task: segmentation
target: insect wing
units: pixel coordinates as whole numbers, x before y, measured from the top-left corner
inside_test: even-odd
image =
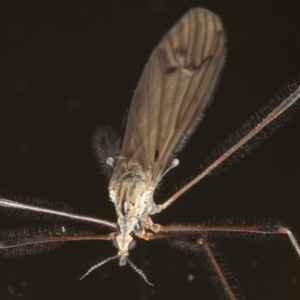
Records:
[[[161,178],[168,165],[172,155],[180,150],[194,130],[201,119],[205,108],[210,101],[224,60],[225,52],[225,35],[219,17],[208,10],[197,8],[191,10],[181,18],[163,38],[152,54],[143,72],[134,95],[128,115],[125,133],[122,145],[121,156],[138,162],[144,169],[152,169],[152,181],[155,186]]]

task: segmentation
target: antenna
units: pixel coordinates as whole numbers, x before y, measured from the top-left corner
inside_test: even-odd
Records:
[[[136,266],[131,260],[127,259],[127,261],[132,268],[134,270],[141,276],[148,285],[153,286],[155,285],[150,282],[148,280],[146,276],[143,271]]]
[[[92,266],[81,278],[80,276],[80,280],[84,279],[87,276],[93,271],[101,266],[114,259],[116,259],[119,257],[117,256],[113,256],[109,257]]]
[[[80,279],[81,280],[88,276],[91,272],[107,263],[108,262],[110,261],[118,258],[118,256],[112,256],[107,258],[92,266]],[[144,280],[148,285],[153,286],[155,285],[150,282],[149,282],[144,272],[135,265],[131,260],[127,259],[126,261],[127,261],[134,271],[136,271]]]

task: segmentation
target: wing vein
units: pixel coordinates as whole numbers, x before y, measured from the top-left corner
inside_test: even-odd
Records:
[[[121,155],[139,163],[145,170],[155,166],[151,174],[151,186],[155,186],[168,166],[172,154],[177,153],[181,150],[203,116],[205,108],[210,102],[221,69],[223,65],[225,50],[225,35],[219,17],[205,9],[197,8],[191,10],[179,20],[163,38],[152,54],[144,70],[133,97],[122,146]],[[120,166],[115,169],[114,173],[119,175],[123,172]]]

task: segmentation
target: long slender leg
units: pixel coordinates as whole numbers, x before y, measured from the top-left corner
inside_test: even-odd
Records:
[[[17,247],[22,247],[27,245],[38,244],[48,243],[59,242],[75,241],[90,240],[111,240],[111,236],[112,235],[108,234],[106,235],[102,235],[80,236],[63,236],[51,237],[25,238],[6,240],[0,241],[0,249],[5,249]]]
[[[232,290],[227,280],[213,254],[211,250],[208,242],[202,237],[202,238],[197,239],[197,243],[201,245],[205,251],[212,265],[218,276],[218,277],[223,285],[230,300],[235,300],[237,299]]]
[[[266,225],[236,225],[196,226],[173,225],[169,226],[162,226],[157,224],[153,224],[153,233],[147,232],[144,238],[150,240],[155,239],[186,240],[190,238],[196,239],[197,243],[202,246],[221,282],[230,300],[236,300],[238,296],[233,291],[225,275],[216,259],[206,238],[204,237],[208,234],[211,239],[214,236],[219,236],[230,237],[231,232],[235,238],[247,234],[259,235],[264,236],[269,235],[286,235],[290,241],[297,253],[300,257],[300,246],[291,230],[285,226],[278,224],[271,224],[271,222],[266,222]]]
[[[294,91],[281,102],[265,117],[258,123],[253,124],[253,129],[248,132],[245,136],[240,139],[233,145],[224,153],[193,179],[188,183],[180,189],[171,197],[161,204],[157,205],[157,213],[159,213],[170,205],[176,200],[184,193],[201,180],[205,177],[225,161],[238,150],[251,140],[262,130],[268,125],[275,120],[288,109],[296,103],[300,98],[300,87],[298,86]]]
[[[290,229],[284,226],[280,225],[271,225],[267,224],[267,225],[233,226],[183,226],[179,225],[169,226],[160,226],[160,232],[165,233],[171,233],[175,235],[178,234],[185,234],[189,235],[198,233],[201,235],[206,232],[211,234],[212,237],[214,234],[231,233],[237,233],[242,235],[247,233],[262,235],[287,235],[296,252],[300,257],[300,248],[299,244],[296,239],[295,236]]]
[[[289,238],[291,242],[298,254],[300,257],[300,248],[298,243],[294,235],[287,227],[281,226],[278,229],[278,233],[287,234],[287,235]]]
[[[213,273],[213,278],[218,278],[218,282],[220,283],[220,291],[223,296],[222,299],[226,294],[226,299],[235,300],[244,298],[237,284],[236,280],[234,280],[235,284],[234,289],[232,287],[233,279],[232,274],[226,265],[226,261],[224,261],[224,257],[218,257],[222,260],[217,262],[215,250],[213,252],[212,247],[215,248],[205,237],[203,237],[201,233],[198,234],[194,231],[187,234],[187,230],[174,232],[173,230],[166,232],[164,230],[165,227],[162,227],[162,231],[158,233],[153,235],[150,234],[146,237],[150,240],[155,239],[166,239],[170,240],[172,245],[177,248],[181,250],[191,252],[195,254],[204,254],[208,260],[208,270]],[[181,226],[186,228],[189,226]],[[193,241],[190,241],[189,238],[190,237]],[[226,271],[224,273],[224,267]],[[220,253],[217,255],[220,256]]]
[[[0,207],[2,207],[26,211],[30,211],[35,212],[41,214],[46,214],[56,216],[60,216],[69,219],[86,222],[98,224],[115,229],[116,229],[116,223],[96,218],[85,216],[80,215],[51,209],[22,203],[2,198],[0,198]]]

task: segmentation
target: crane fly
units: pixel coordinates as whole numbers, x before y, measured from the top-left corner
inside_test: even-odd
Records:
[[[56,210],[50,206],[24,203],[2,198],[0,200],[0,206],[6,210],[58,218],[60,220],[71,220],[105,227],[113,232],[101,235],[83,231],[79,234],[68,229],[68,225],[61,227],[57,226],[47,227],[47,231],[30,230],[19,233],[11,233],[0,240],[0,248],[17,254],[38,251],[41,245],[54,245],[67,241],[94,240],[111,240],[118,250],[117,254],[104,260],[90,268],[82,278],[106,262],[118,258],[120,267],[129,264],[150,284],[144,273],[135,266],[129,258],[129,251],[133,248],[136,238],[147,240],[165,239],[189,241],[201,248],[208,257],[227,297],[232,300],[238,297],[229,283],[216,258],[210,245],[210,238],[213,234],[230,233],[261,235],[286,235],[300,257],[300,247],[293,234],[288,228],[280,224],[245,224],[198,226],[173,225],[165,226],[153,223],[151,216],[162,212],[181,196],[186,191],[241,150],[245,149],[250,141],[255,144],[255,138],[272,122],[281,118],[299,100],[300,88],[296,87],[283,99],[267,112],[261,114],[259,120],[241,137],[233,143],[198,175],[175,193],[172,197],[160,204],[155,203],[153,197],[158,184],[168,172],[179,164],[176,154],[182,149],[196,128],[211,100],[225,60],[226,46],[226,39],[221,20],[217,15],[205,9],[196,8],[187,12],[162,39],[153,52],[144,69],[131,103],[121,147],[115,142],[109,140],[109,134],[100,129],[95,139],[102,164],[111,175],[108,191],[109,197],[115,208],[118,222],[112,222],[97,218],[75,214],[68,209]]]

